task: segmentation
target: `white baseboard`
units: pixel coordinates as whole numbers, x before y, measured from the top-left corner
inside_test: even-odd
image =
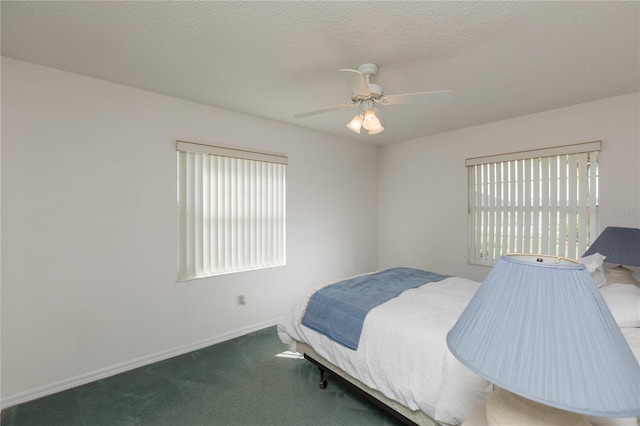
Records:
[[[0,400],[0,408],[2,409],[79,386],[112,376],[150,364],[168,359],[210,346],[219,343],[276,325],[280,320],[280,318],[240,329],[218,336],[206,339],[190,344],[134,359],[108,367],[43,386],[28,390],[4,397]]]

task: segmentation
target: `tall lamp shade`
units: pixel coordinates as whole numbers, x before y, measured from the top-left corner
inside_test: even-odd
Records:
[[[610,283],[614,282],[629,283],[640,285],[637,280],[631,277],[632,271],[621,265],[634,266],[640,266],[640,228],[612,227],[607,227],[595,240],[584,254],[583,257],[598,253],[606,257],[605,262],[619,265],[617,267],[609,268],[607,280]]]
[[[640,415],[640,366],[584,265],[573,260],[541,255],[511,255],[503,255],[496,263],[447,336],[447,345],[454,356],[468,368],[501,388],[532,401],[569,412],[602,417],[631,417]]]

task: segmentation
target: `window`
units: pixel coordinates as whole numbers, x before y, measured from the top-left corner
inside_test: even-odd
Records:
[[[469,230],[468,261],[473,264],[491,265],[504,253],[538,253],[577,259],[585,252],[597,232],[598,184],[598,157],[602,142],[587,143],[495,156],[466,159],[468,172]]]
[[[283,155],[248,151],[178,141],[178,230],[179,242],[178,265],[178,280],[182,281],[215,275],[281,265],[285,264],[285,172],[287,157]]]

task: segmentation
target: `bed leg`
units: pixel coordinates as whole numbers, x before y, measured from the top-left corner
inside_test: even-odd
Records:
[[[320,379],[319,386],[321,389],[325,389],[326,388],[328,383],[326,379],[324,378],[325,372],[326,371],[322,368],[318,367],[320,372]]]

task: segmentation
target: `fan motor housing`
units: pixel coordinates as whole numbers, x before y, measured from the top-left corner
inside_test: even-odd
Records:
[[[367,100],[373,99],[377,100],[381,98],[383,94],[383,90],[381,86],[373,83],[369,83],[368,85],[371,95],[366,97],[352,93],[351,99],[353,102],[357,102]]]
[[[380,97],[383,93],[383,88],[379,85],[371,83],[368,84],[370,90],[373,95],[374,98],[376,98]]]

